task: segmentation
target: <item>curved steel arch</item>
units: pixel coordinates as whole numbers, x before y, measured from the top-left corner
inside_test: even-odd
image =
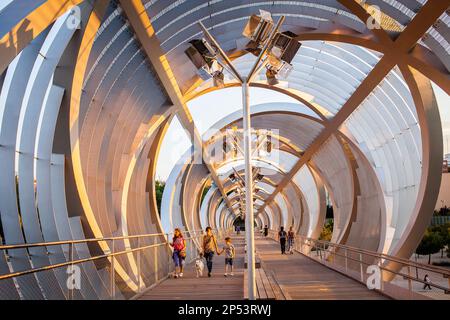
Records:
[[[288,14],[287,26],[296,32],[300,41],[332,41],[354,45],[383,53],[383,57],[333,117],[322,108],[326,105],[336,111],[339,104],[332,100],[338,96],[343,103],[351,84],[339,87],[326,77],[331,71],[325,67],[335,60],[318,57],[322,62],[309,83],[303,79],[312,61],[300,61],[291,81],[293,89],[271,88],[294,97],[312,110],[326,128],[311,145],[268,200],[290,185],[295,172],[320,152],[320,146],[334,136],[352,139],[351,148],[372,176],[360,179],[362,183],[378,177],[381,191],[391,198],[393,209],[384,215],[384,226],[392,215],[397,221],[391,253],[406,257],[417,243],[432,209],[439,184],[441,137],[439,116],[428,79],[433,81],[450,94],[447,24],[443,23],[450,0],[429,1],[424,5],[402,1],[401,7],[379,0],[370,2],[380,6],[383,14],[395,27],[389,33],[382,29],[368,30],[364,23],[369,17],[365,6],[354,0],[340,0],[331,6],[325,1],[257,1],[249,5],[237,0],[219,1],[207,7],[205,2],[176,2],[144,6],[140,0],[123,0],[117,5],[104,0],[94,2],[44,0],[28,4],[22,12],[17,2],[11,1],[0,10],[0,81],[1,88],[0,115],[0,156],[19,159],[18,173],[19,191],[16,195],[15,163],[2,161],[6,179],[0,183],[3,200],[20,198],[20,208],[1,200],[6,242],[20,243],[22,228],[35,231],[37,237],[50,238],[62,234],[80,237],[112,235],[162,229],[155,203],[154,181],[157,153],[168,124],[176,112],[195,143],[202,142],[185,102],[209,90],[195,91],[200,83],[194,77],[195,73],[182,54],[183,46],[174,47],[198,32],[190,26],[162,46],[171,52],[166,57],[156,37],[166,40],[181,24],[190,25],[204,18],[222,44],[229,47],[236,57],[242,56],[241,48],[233,48],[233,41],[247,16],[260,8],[272,9],[275,15]],[[29,71],[46,51],[39,42],[50,29],[61,24],[69,8],[77,5],[81,8],[81,29],[71,30],[78,35],[68,42],[69,49],[48,59],[41,70],[46,79],[52,79],[45,102],[34,108],[22,98],[20,87],[43,88]],[[140,289],[137,283],[148,284],[149,268],[137,274],[133,255],[118,258],[114,267],[126,295]],[[4,287],[13,295],[19,292],[25,297],[44,297],[35,279],[28,277],[16,288],[10,283]],[[211,179],[218,183],[214,199],[222,199],[229,206],[229,200],[213,166],[206,162]],[[271,217],[275,228],[282,212],[275,201],[269,217],[264,207],[260,207],[266,223]],[[84,268],[90,284],[99,283],[100,275],[109,271]],[[22,270],[29,254],[23,251],[12,263],[14,270]],[[364,53],[356,47],[341,46],[360,60]],[[307,103],[297,88],[313,94],[316,103]],[[14,127],[12,119],[20,114],[25,126]],[[65,177],[64,190],[55,190],[57,178]],[[35,174],[38,202],[34,204],[32,188]],[[105,296],[101,291],[90,292],[86,289],[82,296]],[[62,230],[61,221],[70,220],[72,230]],[[18,215],[26,208],[24,224],[20,225]],[[37,132],[37,140],[26,140],[32,130]],[[42,213],[37,220],[27,215],[37,210]],[[49,110],[59,109],[59,116],[49,117]],[[55,150],[50,151],[51,142],[47,135],[55,138]],[[109,244],[100,244],[100,251],[109,252]],[[56,150],[64,150],[65,166],[62,161]],[[19,142],[6,136],[8,127]],[[60,99],[57,87],[65,91],[66,98]],[[223,210],[221,225],[229,223]],[[49,38],[49,48],[60,45]],[[395,161],[406,156],[403,167]],[[52,71],[50,66],[51,58],[57,60]],[[179,73],[172,74],[169,61]],[[410,207],[400,205],[410,199]],[[45,297],[53,293],[45,287]],[[123,247],[134,247],[123,240]],[[158,17],[151,21],[147,13]],[[82,217],[64,217],[68,213]],[[71,207],[64,211],[63,202]],[[45,224],[42,230],[38,228],[38,223]],[[329,54],[340,52],[330,48]],[[62,217],[55,209],[62,208]],[[184,97],[175,80],[185,92]],[[254,86],[267,87],[262,82]],[[2,259],[0,267],[6,267]]]

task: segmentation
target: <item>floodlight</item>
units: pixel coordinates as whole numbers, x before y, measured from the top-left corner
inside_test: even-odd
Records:
[[[260,15],[251,15],[243,31],[243,35],[251,41],[246,45],[246,50],[251,53],[257,56],[260,54],[262,47],[269,37],[274,24],[270,13],[264,10],[260,10]]]
[[[277,79],[287,79],[293,69],[293,67],[291,63],[296,54],[301,46],[301,45],[295,38],[297,35],[289,31],[287,31],[282,33],[278,33],[276,39],[275,37],[274,43],[267,56],[266,65],[267,70],[266,73],[267,80],[270,85],[275,85],[279,83]]]
[[[285,62],[284,61],[281,67],[278,71],[277,74],[279,79],[287,79],[292,71],[293,70],[293,66],[289,63]]]
[[[301,43],[296,40],[297,35],[289,31],[286,31],[278,34],[276,40],[274,41],[274,45],[271,51],[272,54],[282,61],[286,62],[290,64],[301,46]]]
[[[272,149],[272,136],[270,135],[267,136],[266,147],[266,151],[269,153],[271,153]]]
[[[225,87],[224,80],[224,75],[222,70],[217,70],[216,72],[215,70],[213,74],[212,74],[214,86],[219,88],[223,88]]]
[[[191,45],[185,52],[188,57],[197,69],[199,76],[204,80],[209,80],[212,76],[213,80],[214,86],[221,88],[225,87],[224,82],[223,66],[218,63],[217,56],[217,49],[204,39],[195,39],[189,42]]]
[[[266,72],[266,76],[268,84],[274,86],[272,85],[277,85],[279,82],[277,78],[276,77],[277,72],[275,70],[268,68],[267,68]]]
[[[270,35],[270,32],[273,26],[273,21],[270,13],[264,10],[260,10],[260,15],[251,15],[244,29],[242,34],[247,38],[257,43],[263,42],[267,40]]]
[[[204,39],[194,39],[189,42],[191,45],[185,52],[189,59],[190,59],[197,69],[199,69],[205,66],[211,67],[214,60],[216,56],[216,50]]]

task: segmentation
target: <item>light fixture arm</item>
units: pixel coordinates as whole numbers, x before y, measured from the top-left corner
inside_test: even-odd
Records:
[[[249,85],[254,77],[267,63],[267,52],[272,48],[274,40],[282,23],[284,22],[285,17],[281,16],[276,25],[271,31],[270,35],[263,47],[247,78],[241,76],[229,58],[214,38],[200,20],[199,24],[205,35],[212,45],[217,49],[218,53],[230,70],[232,74],[242,86],[244,145],[245,175],[243,179],[238,172],[233,168],[240,184],[244,181],[245,193],[245,215],[241,213],[245,220],[247,252],[248,268],[248,277],[247,281],[249,300],[256,300],[256,294],[255,248],[254,229],[254,206],[253,201],[254,185],[257,183],[253,181],[255,173],[252,168],[251,122],[251,114],[249,96]],[[265,56],[266,60],[262,61]]]
[[[241,76],[234,66],[233,64],[226,54],[215,39],[209,32],[200,20],[199,25],[200,27],[203,31],[205,35],[212,44],[217,48],[218,52],[221,57],[226,63],[231,70],[231,72],[236,79],[241,83],[243,83],[243,80]]]
[[[248,83],[250,83],[254,77],[261,68],[258,68],[258,66],[261,61],[273,44],[274,39],[278,32],[278,31],[285,19],[285,16],[281,16],[278,21],[274,28],[273,28],[269,37],[260,53],[251,70],[247,78]]]

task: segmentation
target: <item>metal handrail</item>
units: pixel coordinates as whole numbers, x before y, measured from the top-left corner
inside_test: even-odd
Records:
[[[296,250],[303,253],[301,246],[299,251],[298,246],[306,245],[319,251],[321,261],[327,258],[321,254],[322,251],[332,255],[341,257],[345,259],[345,266],[347,272],[347,261],[353,261],[366,266],[371,265],[367,262],[363,261],[362,255],[368,256],[380,260],[378,265],[380,269],[398,276],[400,276],[409,281],[414,281],[424,284],[428,284],[436,289],[443,290],[446,294],[450,293],[450,288],[431,282],[426,282],[423,280],[410,274],[410,268],[415,268],[442,275],[445,278],[449,278],[449,287],[450,285],[450,270],[440,267],[426,265],[405,259],[392,256],[363,249],[341,244],[337,244],[329,241],[310,238],[298,235],[295,236],[301,240],[295,243]],[[400,264],[404,268],[408,268],[408,274],[396,271],[385,267],[386,264],[381,263],[382,260]],[[274,230],[270,230],[269,234],[272,238],[276,239],[277,232]],[[359,259],[350,257],[347,253],[359,254]],[[342,249],[346,254],[341,254],[335,249]],[[411,285],[410,286],[410,290],[412,290]]]
[[[143,234],[139,235],[123,236],[111,237],[70,240],[36,243],[1,245],[0,250],[8,250],[32,248],[35,247],[68,245],[72,246],[76,244],[97,242],[135,239],[139,239],[159,236],[163,236],[167,239],[164,242],[142,246],[136,248],[124,250],[117,252],[108,252],[104,254],[87,258],[67,261],[62,263],[52,264],[43,267],[33,268],[26,270],[0,275],[0,281],[16,277],[39,272],[51,270],[63,267],[71,266],[82,263],[108,258],[115,257],[121,255],[135,252],[156,247],[165,246],[169,244],[169,235],[174,233],[173,232],[169,233]],[[190,234],[190,236],[183,239],[187,240],[195,239],[203,235],[203,230],[193,230],[184,232]],[[69,247],[70,251],[74,250]],[[217,232],[220,230],[212,230]]]
[[[116,240],[127,240],[139,238],[143,238],[161,236],[165,236],[169,235],[174,233],[172,232],[166,233],[145,234],[126,236],[107,237],[99,238],[94,238],[71,240],[66,240],[46,242],[16,244],[0,245],[0,250],[22,249],[26,248],[48,246],[64,245],[71,244],[75,244],[95,242],[111,241]],[[191,231],[185,231],[185,233],[192,233],[203,232],[203,230],[195,230]]]
[[[375,252],[342,244],[338,244],[324,240],[314,239],[301,236],[296,236],[306,241],[313,241],[318,243],[323,244],[336,248],[341,249],[345,249],[350,250],[354,252],[361,253],[377,258],[388,260],[398,263],[405,264],[415,267],[419,267],[426,270],[433,272],[442,273],[450,277],[450,270],[441,267],[435,266],[431,266],[418,263],[410,260],[389,255]]]
[[[110,241],[117,240],[127,240],[137,238],[159,236],[164,236],[168,234],[158,233],[160,234],[148,234],[128,236],[109,237],[99,238],[93,238],[73,240],[65,240],[48,242],[28,243],[20,244],[16,244],[0,245],[0,250],[23,249],[35,247],[50,246],[85,243],[96,242]]]

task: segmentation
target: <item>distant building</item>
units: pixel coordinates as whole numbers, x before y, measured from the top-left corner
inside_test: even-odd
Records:
[[[435,208],[435,210],[439,210],[441,208],[445,206],[450,207],[450,173],[443,173],[442,176],[441,185],[439,194]]]

